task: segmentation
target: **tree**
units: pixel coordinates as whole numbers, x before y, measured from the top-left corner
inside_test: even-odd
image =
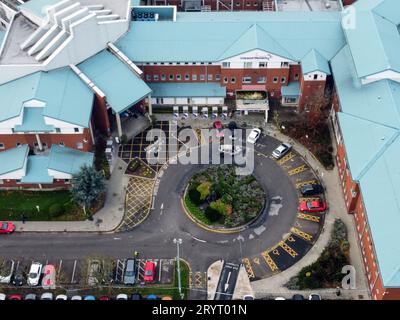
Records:
[[[91,166],[84,165],[77,174],[73,176],[72,183],[72,187],[71,191],[73,199],[83,208],[85,215],[87,215],[86,208],[91,208],[105,191],[104,175],[101,172],[97,171]]]

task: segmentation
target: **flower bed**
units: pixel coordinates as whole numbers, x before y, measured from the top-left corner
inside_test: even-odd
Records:
[[[141,160],[137,158],[135,158],[129,163],[125,173],[131,175],[148,178],[152,179],[155,178],[156,173],[147,165]]]
[[[184,204],[188,212],[204,224],[214,226],[221,226],[229,228],[239,227],[247,223],[256,218],[263,208],[266,200],[266,195],[262,187],[253,175],[243,176],[239,176],[235,174],[235,167],[231,165],[224,165],[220,166],[212,166],[194,175],[190,180],[184,198]]]

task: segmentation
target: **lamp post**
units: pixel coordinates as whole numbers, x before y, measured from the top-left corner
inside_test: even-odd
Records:
[[[182,239],[179,238],[179,239],[174,238],[173,241],[173,243],[177,245],[177,262],[178,280],[178,284],[179,294],[182,295],[181,281],[180,266],[180,246],[182,243]]]

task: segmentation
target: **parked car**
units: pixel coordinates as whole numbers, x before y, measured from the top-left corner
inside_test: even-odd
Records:
[[[71,299],[72,300],[79,301],[77,300],[82,300],[82,297],[78,295],[74,295],[76,296],[72,296]]]
[[[126,285],[134,285],[136,280],[136,269],[137,271],[136,264],[136,260],[134,259],[127,259],[126,262],[123,280],[123,283]]]
[[[323,189],[322,185],[318,184],[305,184],[307,185],[303,185],[300,189],[301,194],[304,196],[310,196],[317,195],[323,193],[324,189]]]
[[[128,300],[128,298],[127,294],[118,294],[116,298],[116,300]]]
[[[96,297],[92,295],[89,295],[85,296],[83,300],[88,301],[92,301],[96,300]]]
[[[101,301],[106,301],[111,300],[110,297],[106,296],[102,296],[98,299]]]
[[[219,138],[225,137],[224,136],[224,134],[222,122],[219,120],[218,120],[214,122],[213,125],[214,128],[217,129],[217,134],[215,135]]]
[[[55,266],[53,265],[45,265],[43,268],[43,272],[42,287],[46,289],[55,289],[56,281],[56,273]]]
[[[101,262],[98,260],[92,260],[89,262],[88,271],[88,285],[93,286],[98,285],[99,283],[99,276],[101,272]]]
[[[299,211],[303,212],[307,212],[311,213],[316,212],[322,212],[326,211],[326,202],[319,198],[314,198],[316,199],[305,200],[301,201],[299,205]]]
[[[220,145],[219,148],[219,152],[222,154],[227,154],[233,156],[240,153],[242,150],[243,149],[239,146],[229,145],[231,144],[226,144],[224,145]]]
[[[9,300],[18,300],[18,301],[23,299],[22,295],[20,294],[13,294],[9,296],[8,299]]]
[[[25,300],[37,300],[37,298],[36,294],[27,294],[24,299]]]
[[[0,283],[3,284],[9,284],[11,281],[14,270],[14,268],[15,264],[13,260],[6,260],[8,261],[4,261],[4,263],[1,269],[2,269],[3,274],[0,274]]]
[[[142,298],[141,294],[137,293],[135,293],[131,295],[131,300],[142,300]]]
[[[15,230],[15,225],[11,222],[0,222],[0,234],[10,234],[14,232]]]
[[[247,138],[247,143],[254,144],[257,142],[261,135],[261,130],[257,128],[252,129],[252,130]]]
[[[160,300],[160,299],[157,295],[151,294],[149,295],[147,295],[146,300]]]
[[[42,294],[40,298],[40,300],[53,300],[53,293],[49,292],[46,292]]]
[[[0,301],[2,301],[6,300],[6,295],[4,293],[0,293]]]
[[[19,269],[17,270],[16,270],[13,277],[11,283],[15,286],[22,286],[24,284],[25,280],[24,274],[23,270]]]
[[[244,295],[243,298],[243,300],[254,300],[254,296],[252,295]]]
[[[272,155],[275,159],[279,159],[286,155],[292,148],[291,144],[283,143],[277,147],[272,153]]]
[[[68,299],[67,295],[61,294],[59,295],[57,295],[55,299],[56,300],[65,300],[63,301],[67,300],[68,300]]]
[[[309,300],[322,300],[321,296],[319,294],[315,293],[311,293],[309,296]]]
[[[277,297],[273,300],[287,300],[283,297]]]
[[[295,294],[292,296],[292,300],[305,300],[304,296],[300,294]]]
[[[42,269],[42,264],[38,262],[33,262],[30,268],[29,275],[28,273],[28,278],[27,282],[29,286],[37,286],[39,283],[41,275]]]
[[[151,261],[147,261],[145,265],[144,274],[143,280],[146,282],[153,282],[155,277],[155,273],[156,267],[155,263]]]

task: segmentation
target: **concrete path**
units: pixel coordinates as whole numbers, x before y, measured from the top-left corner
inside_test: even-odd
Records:
[[[355,268],[357,272],[356,277],[356,290],[341,290],[341,297],[355,299],[369,299],[369,291],[367,285],[364,266],[362,262],[361,253],[357,241],[357,235],[352,215],[348,214],[345,205],[341,188],[341,184],[336,166],[332,171],[325,170],[319,161],[303,146],[276,130],[274,126],[267,124],[264,128],[267,134],[273,136],[282,141],[291,143],[298,153],[302,155],[320,178],[326,190],[327,202],[329,211],[326,217],[325,225],[320,236],[315,244],[305,256],[297,263],[283,272],[268,278],[252,282],[253,289],[257,298],[262,298],[276,296],[291,297],[296,291],[289,290],[283,286],[304,267],[316,261],[330,240],[331,233],[335,219],[339,218],[346,224],[348,233],[348,238],[350,245],[350,262]],[[338,298],[335,290],[317,290],[317,292],[322,292],[323,298]],[[302,294],[309,294],[306,291]]]
[[[116,229],[120,224],[124,216],[125,197],[126,187],[128,183],[128,178],[123,175],[127,165],[122,160],[118,159],[115,169],[109,181],[107,181],[107,193],[104,207],[93,216],[93,221],[88,220],[84,221],[69,221],[71,222],[49,221],[38,222],[34,221],[28,221],[23,224],[21,221],[15,221],[17,232],[110,232]]]

